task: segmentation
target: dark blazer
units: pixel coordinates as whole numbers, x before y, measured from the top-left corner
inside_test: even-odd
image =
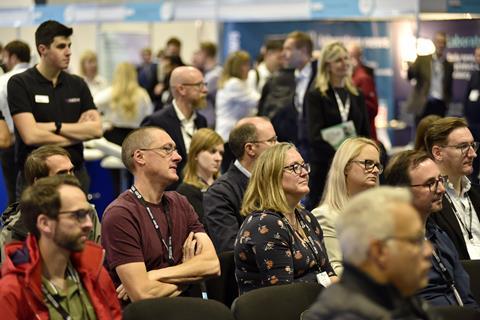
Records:
[[[178,182],[168,188],[168,190],[175,190],[177,186],[181,183],[182,177],[182,172],[187,160],[187,152],[183,138],[181,128],[181,124],[173,107],[171,104],[164,108],[144,118],[140,126],[152,126],[159,127],[165,130],[175,142],[177,147],[178,152],[182,158],[177,167],[177,173],[180,178]],[[196,129],[204,128],[208,126],[205,117],[196,112],[196,118],[194,121]]]
[[[227,172],[215,181],[204,194],[203,200],[204,212],[204,221],[210,237],[218,253],[234,249],[234,243],[239,229],[244,219],[240,214],[241,205],[243,200],[243,196],[248,184],[249,178],[243,174],[233,163]]]
[[[445,231],[455,246],[458,252],[460,260],[468,260],[470,259],[465,242],[460,224],[459,224],[455,215],[448,201],[444,195],[442,205],[443,203],[443,209],[439,212],[431,214],[431,219],[444,231]],[[470,189],[467,193],[480,220],[480,185],[472,184]]]
[[[310,149],[310,162],[330,162],[335,152],[332,146],[321,137],[321,130],[341,123],[342,120],[333,90],[330,86],[326,95],[322,95],[317,88],[312,87],[305,97],[308,123],[308,134]],[[351,104],[348,119],[353,121],[358,136],[370,137],[370,129],[364,95],[360,92],[357,96],[350,94],[350,102]]]
[[[190,184],[184,182],[179,185],[179,186],[176,191],[181,194],[185,196],[194,209],[197,214],[199,218],[200,222],[204,223],[203,218],[204,214],[203,203],[203,192],[198,188]]]

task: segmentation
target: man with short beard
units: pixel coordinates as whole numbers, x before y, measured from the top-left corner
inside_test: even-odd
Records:
[[[87,238],[92,226],[91,218],[93,211],[76,177],[63,175],[42,178],[24,192],[21,199],[22,216],[30,233],[25,242],[16,242],[6,246],[7,260],[3,266],[0,284],[0,303],[2,307],[2,319],[121,319],[121,310],[112,281],[103,266],[103,248],[88,241]]]
[[[175,142],[179,153],[182,159],[179,163],[177,169],[177,173],[180,178],[177,182],[168,187],[168,190],[175,190],[177,186],[181,183],[182,171],[187,161],[188,152],[192,136],[198,129],[207,127],[207,122],[204,116],[201,115],[195,110],[205,108],[207,104],[206,98],[208,91],[202,74],[198,69],[188,66],[176,67],[172,72],[170,80],[170,88],[173,98],[172,104],[167,106],[147,117],[142,121],[142,126],[153,126],[163,128]]]
[[[432,218],[448,235],[454,244],[459,254],[460,259],[480,259],[480,186],[471,182],[468,177],[473,172],[473,161],[477,156],[479,143],[475,142],[466,122],[463,118],[447,117],[435,121],[428,129],[425,134],[425,145],[427,152],[436,163],[442,174],[448,176],[448,181],[445,186],[446,191],[443,201],[443,210]]]

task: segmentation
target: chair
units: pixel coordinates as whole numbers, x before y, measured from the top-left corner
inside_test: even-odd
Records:
[[[430,311],[440,319],[447,320],[455,319],[468,320],[478,320],[480,316],[479,312],[475,310],[463,307],[455,306],[445,306],[441,307],[432,307]]]
[[[314,302],[323,288],[320,284],[314,283],[295,283],[293,284],[274,286],[257,289],[246,293],[237,298],[232,305],[232,311],[236,320],[274,319],[277,320],[296,320],[300,319],[300,315]]]
[[[234,251],[227,251],[219,254],[219,258],[221,270],[221,276],[209,279],[206,282],[207,291],[209,299],[213,299],[221,302],[230,307],[232,303],[238,296],[238,288],[235,275]]]
[[[218,301],[210,300],[204,300],[200,298],[179,297],[173,298],[159,298],[142,300],[130,304],[124,309],[123,316],[123,320],[136,320],[140,319],[145,320],[190,320],[194,319],[201,320],[234,320],[232,313],[227,307]]]
[[[480,302],[480,260],[461,260],[461,264],[462,264],[466,272],[469,274],[470,278],[470,285],[471,291],[474,297],[477,302]]]

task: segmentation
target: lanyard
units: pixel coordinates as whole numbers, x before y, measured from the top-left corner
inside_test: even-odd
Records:
[[[347,92],[347,98],[345,104],[343,102],[336,91],[334,90],[333,90],[342,120],[342,122],[347,122],[350,109],[350,96]]]
[[[145,208],[149,216],[156,231],[158,237],[160,241],[165,247],[168,253],[168,257],[167,261],[170,266],[174,265],[175,263],[173,256],[172,235],[172,222],[169,215],[169,210],[168,201],[166,198],[165,193],[162,197],[162,202],[163,210],[165,214],[167,222],[167,228],[168,232],[167,243],[162,236],[160,228],[150,208],[147,203],[143,197],[134,185],[132,185],[130,190],[137,198]]]
[[[433,256],[437,262],[440,268],[442,278],[446,281],[447,285],[452,289],[456,300],[459,306],[463,306],[463,302],[455,286],[455,284],[454,280],[441,260],[435,249],[436,248],[433,248],[432,253]]]
[[[473,239],[472,226],[472,205],[471,201],[469,197],[467,197],[468,203],[469,204],[468,209],[469,222],[469,226],[467,229],[467,221],[464,222],[459,213],[449,194],[445,193],[446,198],[452,208],[452,210],[463,228],[464,228],[467,233],[469,241]],[[459,200],[462,205],[463,208],[463,205],[460,200]],[[464,211],[466,211],[464,207]]]

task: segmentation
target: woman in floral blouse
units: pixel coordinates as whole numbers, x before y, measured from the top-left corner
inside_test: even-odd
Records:
[[[300,201],[309,191],[308,185],[310,166],[306,163],[293,145],[288,143],[280,143],[268,149],[258,158],[245,194],[242,207],[242,214],[248,216],[240,228],[235,244],[235,254],[236,276],[239,288],[241,294],[260,287],[298,282],[318,282],[325,286],[337,278],[329,262],[323,241],[323,234],[320,226],[312,214],[301,207]]]

